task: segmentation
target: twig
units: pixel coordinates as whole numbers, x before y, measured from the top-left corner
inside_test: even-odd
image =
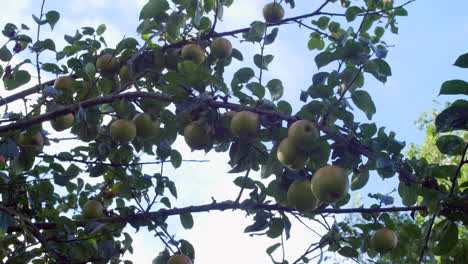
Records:
[[[238,204],[241,198],[243,191],[245,188],[247,180],[249,176],[250,171],[251,169],[249,168],[246,172],[246,173],[243,179],[243,183],[240,191],[235,201],[235,204]]]

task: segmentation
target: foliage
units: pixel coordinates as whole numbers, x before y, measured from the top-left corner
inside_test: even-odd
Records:
[[[231,209],[247,211],[253,223],[245,228],[246,234],[270,236],[273,245],[265,250],[274,263],[307,263],[317,251],[335,252],[347,258],[358,260],[361,253],[375,259],[377,252],[368,244],[372,232],[384,226],[397,231],[402,227],[389,216],[392,211],[423,211],[431,217],[439,216],[430,242],[433,254],[448,255],[452,248],[461,246],[454,237],[465,227],[466,217],[455,204],[467,199],[466,177],[459,177],[457,188],[450,189],[458,174],[457,165],[431,164],[422,157],[405,158],[401,152],[406,143],[396,139],[396,134],[376,125],[356,120],[352,111],[355,105],[370,121],[378,109],[365,88],[365,80],[372,77],[383,83],[393,74],[386,60],[388,46],[383,38],[386,32],[398,33],[397,18],[408,14],[404,7],[413,1],[398,5],[386,0],[350,1],[325,0],[320,4],[310,4],[316,9],[310,13],[272,23],[253,21],[248,28],[218,33],[215,27],[234,0],[149,0],[140,13],[140,24],[137,29],[141,40],[125,37],[114,47],[108,47],[104,37],[106,26],[84,27],[65,37],[66,45],[60,48],[53,39],[30,38],[28,26],[17,22],[5,24],[1,33],[8,40],[0,49],[0,73],[5,89],[18,92],[0,101],[5,110],[0,131],[0,154],[8,161],[0,163],[0,260],[5,259],[10,263],[131,263],[123,260],[123,253],[133,252],[131,236],[123,230],[129,225],[138,231],[146,227],[167,247],[153,260],[155,264],[166,263],[171,255],[184,254],[196,263],[196,246],[168,232],[168,217],[179,216],[183,228],[190,229],[196,225],[192,213]],[[246,173],[233,181],[241,190],[232,200],[173,209],[172,202],[182,194],[162,164],[169,163],[176,169],[186,162],[174,143],[188,125],[194,121],[210,139],[202,141],[203,150],[224,153],[230,158],[231,173]],[[306,213],[287,207],[285,199],[289,185],[295,180],[311,179],[316,171],[330,163],[353,175],[352,189],[359,189],[365,185],[373,170],[383,178],[400,177],[399,193],[406,207],[381,208],[392,203],[392,198],[380,193],[370,195],[379,202],[368,208],[348,208],[349,195],[331,205],[321,202],[314,211]],[[282,98],[285,91],[281,79],[265,80],[264,74],[276,56],[265,53],[265,47],[274,43],[287,23],[297,24],[311,31],[307,46],[314,55],[319,72],[311,76],[311,82],[296,92],[302,103],[299,111],[293,113],[293,106]],[[325,222],[327,232],[297,259],[279,260],[277,249],[289,238],[293,218],[319,220],[317,214],[361,213],[365,223]],[[303,169],[291,170],[283,167],[275,156],[279,143],[288,136],[288,126],[299,119],[308,119],[322,134],[303,155],[309,158]],[[457,100],[435,118],[436,133],[467,129],[467,105],[465,100]],[[219,36],[234,40],[234,36],[259,48],[252,65],[244,61],[245,51],[234,48],[230,57],[220,59],[209,52],[211,41]],[[161,126],[153,136],[144,137],[130,125],[131,135],[118,129],[120,142],[110,135],[115,120],[131,120],[142,111],[149,114],[153,122]],[[231,133],[228,110],[253,112],[259,115],[260,129],[254,134],[239,138]],[[54,131],[46,131],[42,124],[70,113],[75,117],[70,131],[76,138],[77,146],[52,137]],[[436,145],[443,154],[457,156],[464,155],[466,137],[445,134],[439,137]],[[420,238],[423,223],[407,219],[418,231],[400,232],[400,244],[391,254],[393,260],[403,256],[416,237]],[[52,31],[61,18],[58,11],[45,11],[41,8],[39,15],[33,17],[38,29],[47,24]],[[101,201],[105,218],[84,219],[80,210],[88,200]],[[466,88],[462,82],[444,84],[441,94],[466,94]],[[43,76],[69,76],[75,80],[64,86],[53,85],[55,80],[43,82]],[[7,106],[30,95],[35,95],[34,100],[28,100],[24,110]],[[188,45],[198,45],[195,55],[181,56],[181,50]],[[158,164],[160,169],[151,174],[143,173],[143,167]],[[55,153],[50,141],[65,147],[66,151]],[[468,67],[465,55],[455,62],[458,67]],[[295,0],[285,0],[286,10],[295,7]],[[437,179],[437,188],[428,188],[428,179]],[[336,13],[322,11],[331,6],[342,11]],[[34,73],[24,69],[29,63],[37,69]],[[233,59],[241,62],[239,69],[234,69]],[[142,157],[152,157],[153,162],[141,162]],[[225,73],[228,69],[235,71],[232,78]],[[259,172],[260,177],[250,175],[251,171]],[[32,82],[32,75],[37,75],[37,83]],[[250,190],[246,199],[243,190]]]

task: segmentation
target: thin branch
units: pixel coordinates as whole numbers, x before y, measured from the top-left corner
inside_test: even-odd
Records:
[[[40,87],[41,83],[41,72],[39,59],[40,53],[40,51],[36,51],[36,67],[38,78],[38,84]],[[43,13],[45,2],[45,0],[43,0],[42,3],[40,11],[39,19],[41,22],[44,14]],[[38,22],[37,31],[36,42],[39,42],[41,25],[43,24],[39,23]]]
[[[184,214],[205,212],[214,211],[223,211],[232,209],[237,210],[244,210],[240,204],[235,203],[232,201],[227,201],[223,202],[215,202],[207,204],[195,206],[190,206],[181,208],[163,209],[154,212],[144,213],[140,213],[123,217],[118,216],[89,220],[83,220],[75,221],[76,226],[84,226],[90,222],[113,223],[129,223],[147,219],[155,219],[159,217],[164,217]],[[366,208],[326,209],[316,210],[311,213],[317,214],[324,213],[339,214],[362,213],[396,212],[413,211],[417,210],[422,211],[427,210],[427,207],[423,206],[416,206],[412,207],[400,207],[378,208]],[[260,210],[284,212],[297,212],[296,210],[280,205],[275,205],[259,204],[248,210]],[[53,229],[57,228],[56,223],[33,223],[39,229]],[[8,232],[20,231],[19,227],[13,226],[8,227]]]
[[[243,192],[245,188],[249,174],[251,169],[249,168],[246,172],[246,173],[243,179],[243,183],[240,191],[235,201],[236,204],[238,204],[241,198]]]

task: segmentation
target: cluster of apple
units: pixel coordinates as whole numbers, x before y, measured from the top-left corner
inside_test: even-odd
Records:
[[[149,114],[145,113],[139,113],[131,120],[122,119],[118,119],[113,122],[110,127],[110,136],[116,141],[123,144],[127,143],[133,140],[138,136],[139,138],[146,139],[159,135],[160,131],[160,122],[157,120],[153,120]]]
[[[225,114],[231,118],[230,125],[230,132],[232,137],[246,139],[255,136],[258,131],[260,127],[260,120],[258,114],[250,111],[242,111],[238,112],[230,111]],[[198,150],[209,148],[212,144],[213,139],[211,135],[204,126],[203,122],[196,120],[188,124],[184,129],[184,138],[187,144],[191,149]]]

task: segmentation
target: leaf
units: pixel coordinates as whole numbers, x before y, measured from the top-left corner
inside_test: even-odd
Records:
[[[350,22],[354,20],[358,14],[362,12],[362,9],[358,7],[354,6],[352,6],[347,9],[345,13],[345,16],[348,22]]]
[[[270,255],[280,246],[281,246],[281,243],[277,243],[267,248],[266,251],[267,254]]]
[[[28,83],[31,79],[31,75],[26,71],[22,70],[18,70],[11,78],[4,79],[4,85],[7,90],[12,90],[17,88],[23,85]]]
[[[236,78],[242,83],[247,83],[250,79],[254,77],[255,75],[254,71],[250,68],[245,67],[240,69],[234,74],[234,78]]]
[[[358,253],[357,250],[351,247],[347,246],[343,247],[337,252],[341,255],[347,257],[357,258],[358,257]]]
[[[6,46],[5,44],[0,50],[0,60],[2,61],[6,61],[4,62],[10,61],[12,57],[12,53],[11,52]]]
[[[259,21],[255,21],[250,24],[250,28],[249,31],[244,33],[243,36],[244,37],[246,41],[253,42],[259,42],[263,39],[266,29],[265,23]]]
[[[277,36],[278,32],[278,28],[274,28],[271,32],[272,33],[267,34],[264,40],[264,45],[268,45],[273,43],[275,40]]]
[[[372,99],[368,93],[365,91],[359,90],[352,93],[352,100],[355,105],[360,109],[365,112],[366,115],[369,120],[371,120],[373,115],[376,113],[376,108]]]
[[[139,18],[140,20],[145,19],[153,18],[157,20],[161,18],[170,7],[167,1],[165,0],[151,0],[146,4],[145,4],[141,10]]]
[[[246,86],[254,95],[261,99],[262,98],[265,96],[265,87],[259,83],[257,82],[250,82],[252,83],[248,83]]]
[[[366,171],[362,171],[359,173],[354,173],[352,177],[351,186],[351,190],[357,190],[363,188],[367,183],[369,179],[369,171],[365,170]]]
[[[452,248],[454,248],[458,242],[458,233],[459,233],[457,224],[451,221],[445,220],[434,227],[435,232],[439,233],[440,237],[437,243],[433,249],[434,255],[444,255],[450,252]]]
[[[266,86],[269,89],[271,96],[272,101],[275,101],[279,99],[283,96],[283,85],[280,79],[273,79],[268,82]]]
[[[291,105],[287,102],[283,100],[277,103],[277,109],[278,111],[288,115],[291,115],[292,111],[292,109]]]
[[[466,144],[463,139],[455,135],[446,135],[438,138],[436,142],[436,145],[439,151],[444,154],[449,155],[462,155]]]
[[[384,155],[378,157],[376,163],[377,171],[381,177],[382,176],[384,178],[389,178],[393,176],[396,172],[396,166],[395,161]]]
[[[189,213],[185,213],[187,214],[181,214],[180,217],[181,222],[183,227],[186,229],[191,229],[194,225],[194,221],[192,215]]]
[[[53,30],[60,17],[60,14],[56,11],[51,11],[47,12],[45,16],[46,16],[47,23],[50,25],[51,29],[52,30]]]
[[[466,82],[462,80],[453,80],[449,81],[443,82],[439,95],[445,94],[446,95],[454,95],[461,94],[468,95],[468,82]]]
[[[181,165],[182,161],[182,157],[180,153],[176,150],[172,150],[171,153],[170,157],[171,163],[174,167],[175,168],[179,168]]]
[[[254,62],[255,64],[258,68],[268,70],[268,66],[272,61],[274,57],[273,55],[266,55],[262,57],[261,55],[257,54],[255,55],[254,56]]]
[[[328,65],[328,64],[336,59],[336,55],[334,53],[328,52],[323,52],[319,54],[314,59],[318,68]]]
[[[468,129],[468,106],[464,105],[453,105],[439,113],[435,120],[436,130],[438,132],[447,132],[460,129]]]
[[[400,182],[398,188],[398,192],[399,194],[402,199],[403,204],[406,206],[413,206],[417,201],[418,196],[417,191],[417,186],[413,184],[414,185],[408,186],[402,182]]]
[[[97,29],[96,32],[97,35],[102,35],[106,30],[106,25],[104,24],[100,24]]]
[[[468,68],[468,53],[466,53],[462,55],[458,57],[458,58],[454,64],[456,66],[463,68]]]

